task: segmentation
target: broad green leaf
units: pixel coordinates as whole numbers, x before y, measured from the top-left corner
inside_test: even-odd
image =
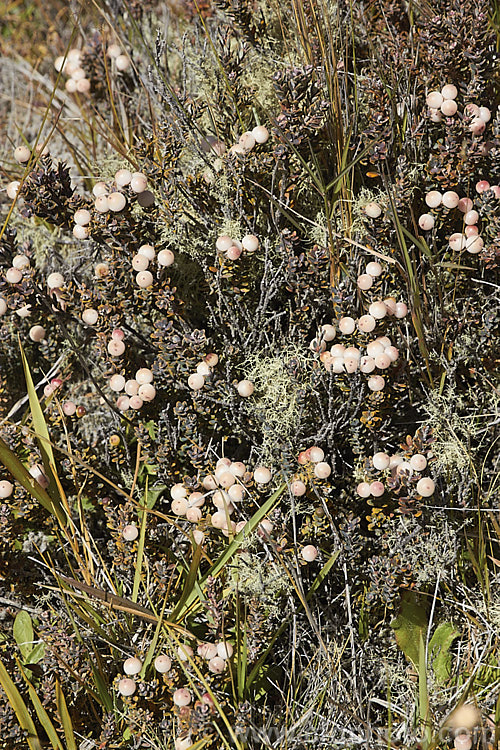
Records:
[[[13,630],[13,636],[19,648],[24,662],[26,660],[27,655],[33,651],[34,633],[31,618],[27,611],[21,610],[17,615],[14,621]]]
[[[413,664],[418,672],[420,664],[420,637],[425,644],[426,637],[427,625],[427,616],[425,607],[413,592],[405,591],[402,597],[399,614],[391,623],[391,626],[395,632],[396,641],[399,647]]]
[[[452,624],[448,622],[443,622],[438,625],[429,642],[428,651],[437,683],[444,684],[449,680],[451,672],[451,658],[450,649],[453,642],[460,634]]]
[[[68,750],[77,750],[77,748],[73,730],[72,722],[60,683],[57,679],[56,682],[56,704],[63,728],[67,749]]]
[[[26,740],[28,744],[29,750],[42,750],[42,746],[37,734],[33,721],[27,707],[20,694],[8,673],[2,661],[0,659],[0,683],[15,713],[21,729],[26,733]]]
[[[25,658],[25,663],[28,665],[32,665],[36,664],[43,659],[46,649],[46,644],[43,642],[39,642],[33,649]]]

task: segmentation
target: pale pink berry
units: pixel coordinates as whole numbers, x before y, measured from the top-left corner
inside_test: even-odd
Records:
[[[187,498],[189,507],[202,507],[205,502],[205,496],[200,492],[196,491],[190,493]]]
[[[143,405],[143,400],[137,395],[133,395],[135,396],[130,397],[130,408],[137,410],[141,409]]]
[[[222,641],[217,644],[217,653],[219,657],[225,660],[230,659],[234,652],[234,647],[230,642],[226,641]]]
[[[139,532],[138,528],[135,525],[129,524],[122,529],[122,534],[123,538],[127,541],[133,541],[138,538]]]
[[[205,377],[196,373],[192,373],[188,378],[188,385],[191,390],[198,390],[202,389],[205,383]]]
[[[239,477],[243,477],[247,470],[246,465],[240,461],[231,462],[229,469],[233,475]]]
[[[385,303],[381,301],[377,301],[372,303],[369,307],[369,313],[373,318],[377,319],[381,319],[385,317],[387,313],[387,309]]]
[[[425,199],[427,206],[431,208],[435,208],[441,205],[442,199],[442,195],[439,191],[430,191],[426,194]]]
[[[92,190],[93,195],[97,198],[98,197],[102,196],[107,195],[108,191],[108,189],[105,183],[101,181],[95,184]]]
[[[306,545],[301,551],[301,555],[303,559],[307,562],[313,562],[317,558],[318,554],[318,549],[313,545]]]
[[[30,339],[34,342],[39,342],[44,340],[46,335],[46,330],[40,325],[36,325],[30,328],[29,335]]]
[[[130,183],[132,176],[131,172],[127,169],[121,169],[116,172],[114,177],[117,187],[124,187]]]
[[[111,334],[111,338],[116,340],[123,341],[125,337],[125,334],[123,330],[124,329],[116,328],[114,329],[113,329]]]
[[[20,181],[13,181],[9,183],[8,184],[6,190],[7,196],[12,200],[14,200],[17,196],[19,191],[20,185]]]
[[[149,259],[145,255],[137,253],[132,259],[132,267],[136,272],[144,271],[148,268],[149,264]]]
[[[431,91],[426,98],[426,103],[429,108],[435,109],[440,107],[443,102],[443,98],[442,94],[438,91]]]
[[[90,230],[86,227],[75,224],[72,230],[72,234],[76,239],[83,240],[88,238],[90,234]]]
[[[0,499],[5,499],[11,496],[13,492],[14,488],[11,482],[7,480],[0,480]]]
[[[360,363],[359,367],[360,371],[367,374],[373,372],[376,366],[375,363],[375,359],[371,356],[364,356],[360,358]]]
[[[458,734],[454,739],[454,746],[455,750],[471,750],[472,746],[472,737],[468,734]]]
[[[342,334],[347,335],[352,334],[355,329],[355,320],[351,317],[346,316],[340,319],[339,324],[338,322],[338,327]],[[333,347],[332,352],[333,354]],[[336,356],[338,355],[333,355]]]
[[[266,484],[270,482],[272,477],[271,471],[266,467],[260,466],[255,469],[253,477],[255,482],[259,484]]]
[[[381,207],[378,203],[374,202],[370,202],[365,205],[364,210],[366,215],[371,218],[377,218],[381,215],[382,211]]]
[[[65,401],[62,406],[63,411],[66,416],[72,416],[75,414],[76,410],[76,404],[72,401]]]
[[[419,472],[424,470],[427,465],[427,460],[425,456],[421,454],[415,454],[410,458],[409,462],[412,469]]]
[[[217,647],[215,643],[205,642],[200,644],[197,648],[197,653],[200,657],[204,659],[209,660],[213,658],[217,655]]]
[[[4,298],[0,297],[0,316],[4,315],[7,311],[7,304]]]
[[[306,491],[306,485],[300,480],[294,480],[290,486],[291,491],[294,496],[299,497],[304,495]]]
[[[254,235],[247,235],[242,238],[241,243],[244,249],[250,252],[254,252],[258,249],[259,245],[259,239]]]
[[[391,362],[395,362],[399,357],[399,351],[396,347],[392,346],[390,346],[385,348],[384,353],[391,361]]]
[[[263,519],[261,523],[258,528],[258,532],[260,536],[265,538],[267,534],[269,537],[274,529],[274,524],[267,519]]]
[[[211,523],[214,528],[221,529],[227,528],[227,522],[226,515],[225,511],[218,511],[212,514],[211,519]]]
[[[222,488],[226,489],[232,486],[236,482],[234,475],[230,471],[226,470],[219,473],[221,474],[216,475],[219,483]]]
[[[484,246],[484,242],[482,238],[478,235],[467,238],[465,245],[467,253],[475,254],[480,252]]]
[[[182,737],[175,738],[174,743],[174,750],[189,750],[193,744],[190,734],[186,737]]]
[[[179,688],[174,692],[173,696],[173,700],[174,704],[181,707],[184,706],[189,705],[192,699],[191,694],[186,688]]]
[[[351,374],[357,371],[359,364],[358,358],[348,356],[344,357],[343,364],[344,369],[346,372]]]
[[[466,238],[468,238],[472,236],[476,236],[479,234],[479,230],[477,225],[469,225],[464,228],[464,233]]]
[[[138,394],[139,387],[139,383],[134,379],[131,379],[126,381],[124,388],[125,389],[125,393],[129,396],[134,396]]]
[[[330,352],[333,357],[343,357],[345,353],[346,349],[346,347],[342,344],[336,344],[331,347],[331,348]],[[350,319],[353,323],[354,325],[354,320]]]
[[[122,678],[118,684],[118,691],[123,697],[128,697],[134,694],[136,690],[136,684],[134,680],[130,678]]]
[[[166,654],[161,654],[154,660],[154,666],[157,672],[162,674],[170,671],[172,663],[170,658]]]
[[[481,119],[486,123],[490,121],[491,117],[491,113],[490,109],[484,106],[480,106],[478,114]]]
[[[390,461],[389,455],[383,452],[379,452],[373,455],[372,460],[374,468],[381,471],[386,469],[389,467]]]
[[[113,58],[111,59],[118,57],[121,53],[121,47],[117,44],[113,43],[108,46],[107,49],[106,53],[108,57]]]
[[[384,345],[377,339],[368,343],[366,349],[367,349],[367,353],[370,357],[374,357],[384,352]]]
[[[450,99],[446,99],[448,100],[444,100],[440,107],[440,111],[447,117],[450,117],[456,114],[458,107],[456,102]]]
[[[438,109],[430,108],[430,113],[429,117],[432,122],[441,122],[443,116],[440,110]]]
[[[251,381],[247,380],[241,380],[237,385],[237,390],[240,396],[247,397],[251,396],[254,392],[254,385]]]
[[[486,127],[486,124],[483,119],[479,117],[475,117],[471,122],[469,126],[469,130],[475,135],[481,135],[484,131]]]
[[[473,207],[473,201],[468,197],[462,197],[459,201],[457,207],[461,212],[465,214],[470,211]]]
[[[142,661],[136,657],[130,657],[124,661],[123,666],[123,671],[128,675],[132,676],[137,674],[141,671],[142,667]]]
[[[216,248],[221,252],[226,252],[229,248],[233,246],[233,242],[232,238],[227,235],[220,235],[216,241]]]
[[[476,225],[479,219],[479,215],[477,211],[475,210],[468,210],[464,215],[464,223],[468,225]]]
[[[365,291],[371,288],[373,284],[373,277],[369,274],[361,274],[357,279],[357,285],[359,289]]]
[[[156,390],[155,386],[149,383],[145,383],[139,387],[138,393],[137,395],[145,402],[149,402],[153,401],[156,395]]]
[[[135,193],[139,194],[143,192],[147,189],[147,180],[146,176],[142,173],[133,173],[131,178],[130,185],[131,190]]]
[[[85,78],[85,72],[81,67],[71,68],[71,74],[70,72],[71,77],[73,80],[77,81],[81,80]]]
[[[188,493],[186,489],[182,483],[178,483],[173,485],[170,491],[170,496],[171,494],[172,499],[179,499],[186,498]]]
[[[476,183],[476,192],[480,194],[486,191],[490,188],[490,184],[487,180],[481,180]]]
[[[390,469],[394,469],[396,468],[403,463],[403,459],[401,455],[395,454],[390,457],[390,462],[389,467]]]
[[[76,83],[76,91],[79,93],[83,93],[85,94],[90,92],[91,87],[91,83],[89,79],[85,78],[80,78]]]
[[[459,195],[454,191],[446,191],[442,197],[442,204],[447,208],[451,209],[457,207],[460,199]]]
[[[19,284],[22,279],[22,271],[16,268],[12,267],[6,270],[5,276],[5,280],[10,284]]]
[[[383,270],[381,264],[375,261],[374,261],[367,263],[366,269],[366,273],[373,277],[377,277],[381,275]]]
[[[130,66],[130,62],[129,58],[125,55],[123,54],[119,54],[115,59],[116,68],[121,72],[126,71]]]
[[[264,126],[256,126],[251,131],[256,143],[261,144],[266,143],[269,137],[269,133],[268,129]]]
[[[374,375],[369,378],[367,384],[369,389],[373,391],[379,391],[383,389],[385,385],[385,380],[382,376]]]
[[[77,89],[77,83],[72,77],[65,82],[65,90],[69,93],[75,93]]]
[[[215,674],[220,674],[225,670],[227,666],[225,660],[218,656],[215,656],[208,661],[208,666],[209,670]]]
[[[387,308],[387,314],[389,315],[393,315],[396,311],[396,300],[392,297],[386,297],[384,301],[384,304]]]
[[[181,499],[176,499],[171,502],[171,511],[177,516],[185,516],[188,509],[188,501],[184,498],[179,498]]]
[[[356,490],[357,494],[361,497],[365,498],[369,497],[371,493],[370,489],[370,485],[366,482],[362,482],[357,486]]]
[[[122,412],[127,411],[130,407],[130,400],[128,396],[122,395],[117,399],[116,404],[117,408]]]
[[[357,325],[360,331],[365,332],[369,332],[373,331],[376,325],[376,319],[371,315],[363,315],[357,320]]]
[[[125,351],[125,345],[123,341],[116,339],[111,339],[108,344],[107,347],[108,352],[111,356],[116,357],[123,355]]]
[[[382,369],[387,369],[391,364],[393,360],[385,353],[380,354],[375,357],[375,364],[377,368]]]
[[[125,379],[122,375],[118,374],[114,374],[109,381],[109,386],[113,391],[118,392],[123,391],[125,384]]]
[[[361,354],[360,350],[356,347],[347,347],[344,352],[343,354],[344,358],[353,358],[357,360],[359,360],[361,356]]]
[[[465,235],[461,233],[453,233],[449,238],[448,243],[450,248],[455,251],[459,251],[465,249],[466,239],[467,239]]]
[[[321,327],[321,335],[324,340],[328,342],[333,341],[336,335],[336,330],[334,325],[326,324]]]
[[[226,251],[225,255],[227,259],[232,260],[236,260],[240,257],[242,253],[242,249],[241,249],[236,246],[232,246]]]
[[[136,281],[137,285],[141,288],[147,288],[152,286],[154,280],[151,272],[146,270],[144,271],[140,271],[136,276]]]
[[[396,303],[394,315],[397,319],[401,319],[405,317],[408,313],[408,308],[406,304],[402,302]]]
[[[434,494],[435,488],[435,484],[433,480],[428,477],[424,477],[419,480],[416,486],[417,493],[424,497],[429,497]]]
[[[19,163],[24,163],[28,162],[31,155],[30,149],[23,145],[17,147],[14,151],[14,156],[15,160]]]
[[[104,213],[109,210],[108,195],[99,195],[96,199],[94,203],[94,207],[98,213]]]
[[[157,260],[159,266],[167,267],[173,264],[175,259],[174,253],[168,249],[163,249],[158,253]]]
[[[249,152],[255,145],[256,141],[253,135],[250,131],[245,131],[239,138],[238,144],[243,148],[245,152]]]
[[[107,196],[108,206],[109,210],[114,212],[118,212],[123,210],[126,204],[126,198],[124,194],[120,192],[113,192]]]
[[[379,481],[375,481],[370,484],[370,494],[375,497],[379,497],[383,495],[385,491],[385,488],[383,483]]]
[[[319,446],[314,446],[309,449],[309,454],[311,462],[316,463],[323,461],[324,457],[324,452]]]
[[[454,100],[458,94],[458,90],[456,86],[452,84],[445,84],[441,90],[441,94],[445,100]]]
[[[12,263],[12,267],[20,270],[24,270],[30,267],[30,260],[26,255],[22,254],[17,254],[19,255],[14,256]]]
[[[419,216],[418,223],[420,228],[425,231],[430,231],[434,227],[435,221],[434,217],[430,214],[426,213]]]
[[[315,463],[314,472],[315,476],[321,479],[327,478],[331,473],[332,470],[330,465],[326,462],[322,462]]]

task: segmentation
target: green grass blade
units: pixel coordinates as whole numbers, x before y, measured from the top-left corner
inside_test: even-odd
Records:
[[[18,662],[18,667],[27,685],[31,702],[36,712],[38,718],[52,746],[53,750],[65,750],[57,734],[56,730],[35,689],[29,680],[21,666]]]
[[[57,679],[56,682],[56,703],[63,728],[66,742],[67,750],[77,750],[77,748],[73,730],[72,722],[60,683]]]
[[[37,734],[33,721],[26,705],[18,690],[7,671],[2,661],[0,659],[0,683],[15,713],[21,729],[26,733],[26,740],[30,750],[42,750],[42,746]]]
[[[4,441],[0,437],[0,461],[5,467],[16,481],[24,487],[30,495],[36,499],[50,514],[56,516],[62,526],[66,524],[66,518],[62,509],[59,505],[55,504],[50,496],[36,481],[29,473],[20,460]]]
[[[196,546],[191,564],[186,579],[185,585],[180,599],[173,611],[170,618],[175,621],[182,609],[189,596],[191,595],[195,586],[197,580],[200,562],[203,552],[203,546],[200,544]]]
[[[325,564],[318,574],[316,578],[313,582],[306,596],[306,601],[308,601],[316,591],[322,583],[340,554],[340,550],[336,550],[330,558]]]
[[[52,499],[55,506],[59,507],[61,518],[64,519],[63,526],[67,523],[57,485],[60,484],[57,474],[56,465],[46,421],[38,398],[29,367],[20,339],[19,340],[19,345],[29,400],[30,410],[34,429],[41,454],[45,472],[49,480],[48,493]]]
[[[137,552],[134,577],[133,588],[131,599],[134,603],[137,603],[139,588],[141,579],[142,567],[144,555],[144,549],[147,518],[147,511],[140,511],[139,514],[141,517],[141,524]],[[148,507],[148,484],[146,480],[144,503],[145,507]]]

